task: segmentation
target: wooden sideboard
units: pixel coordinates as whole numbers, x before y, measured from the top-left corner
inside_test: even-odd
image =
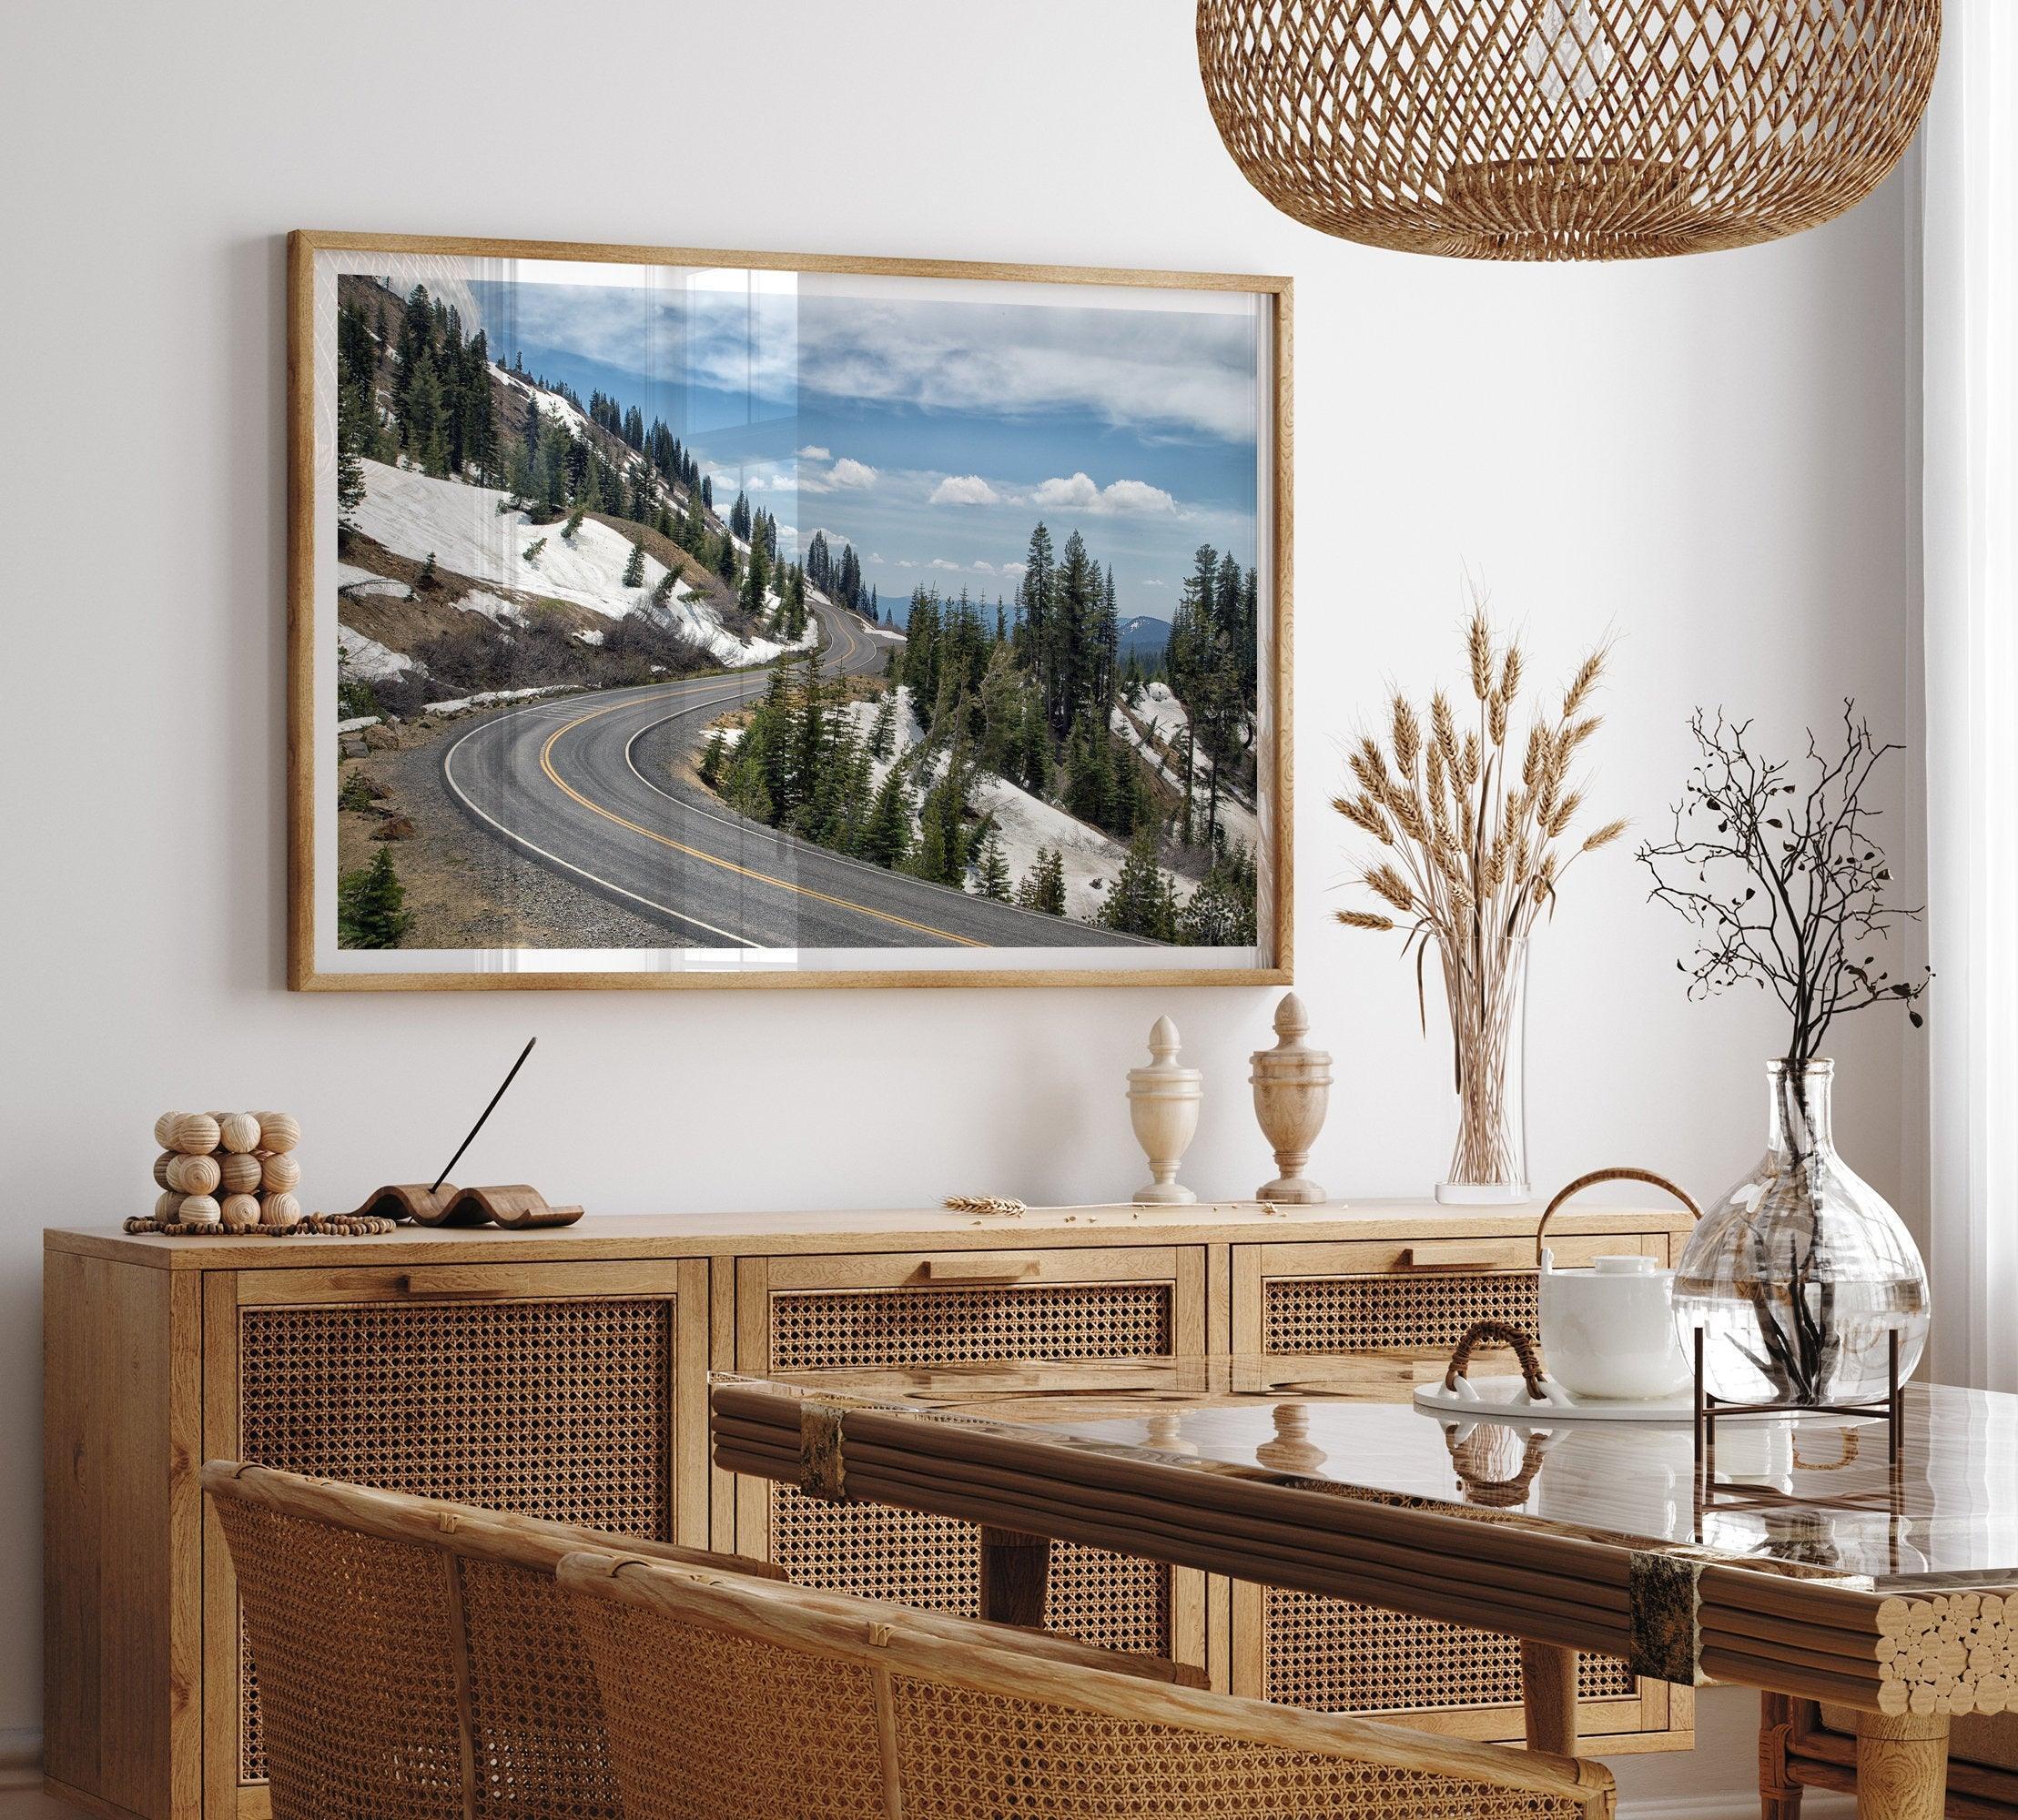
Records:
[[[211,1820],[268,1815],[256,1686],[243,1657],[230,1561],[197,1487],[204,1459],[224,1457],[773,1558],[799,1580],[935,1606],[972,1609],[978,1573],[974,1532],[945,1519],[814,1502],[789,1489],[714,1471],[705,1451],[708,1369],[1272,1351],[1364,1353],[1370,1392],[1401,1398],[1479,1314],[1534,1321],[1533,1208],[1457,1210],[1407,1201],[1267,1211],[1245,1205],[1037,1210],[1013,1219],[923,1210],[592,1218],[556,1232],[405,1228],[378,1239],[191,1239],[52,1229],[45,1249],[46,1774],[50,1791],[103,1815]],[[1059,1549],[1052,1571],[1050,1621],[1092,1639],[1203,1663],[1216,1686],[1275,1701],[1393,1715],[1468,1737],[1520,1738],[1518,1648],[1510,1640],[1078,1549]],[[1582,1733],[1596,1754],[1686,1747],[1693,1737],[1688,1693],[1593,1658],[1582,1666]],[[1624,1249],[1671,1262],[1687,1220],[1667,1212],[1577,1207],[1550,1226],[1558,1264]]]

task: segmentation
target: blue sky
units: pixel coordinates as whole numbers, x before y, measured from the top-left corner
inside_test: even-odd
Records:
[[[719,290],[682,281],[665,286],[471,282],[494,354],[588,394],[599,389],[665,421],[695,450],[724,508],[739,487],[804,541],[816,528],[856,545],[868,580],[897,610],[918,584],[1012,596],[1031,530],[1041,518],[1059,547],[1077,529],[1098,561],[1113,564],[1121,612],[1168,618],[1196,546],[1207,541],[1252,564],[1256,544],[1258,309],[1167,292],[1150,308],[1009,302],[1005,288],[905,282],[861,290],[806,275],[774,289],[733,288],[734,273]]]

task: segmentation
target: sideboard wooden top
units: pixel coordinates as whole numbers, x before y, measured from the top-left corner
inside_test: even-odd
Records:
[[[590,1215],[571,1228],[516,1232],[492,1228],[403,1228],[377,1238],[168,1237],[125,1234],[116,1227],[45,1229],[45,1249],[91,1255],[167,1269],[326,1268],[333,1264],[454,1262],[777,1255],[796,1252],[1008,1249],[1168,1242],[1187,1244],[1531,1239],[1541,1211],[1540,1204],[1460,1209],[1425,1200],[1371,1199],[1346,1204],[1264,1209],[1251,1202],[1202,1203],[1185,1208],[1140,1208],[1130,1205],[1033,1208],[1018,1217],[979,1216],[935,1208],[751,1211],[640,1216]],[[1579,1206],[1563,1208],[1551,1223],[1550,1233],[1680,1232],[1690,1219],[1677,1209]]]

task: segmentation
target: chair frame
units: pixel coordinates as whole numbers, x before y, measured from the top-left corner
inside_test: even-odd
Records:
[[[1113,1665],[1112,1656],[1082,1645],[1067,1653],[1042,1646],[1056,1640],[1004,1634],[999,1627],[770,1582],[758,1582],[614,1552],[593,1550],[569,1554],[558,1566],[560,1584],[577,1596],[629,1604],[690,1624],[783,1648],[856,1663],[879,1678],[897,1673],[983,1693],[1060,1705],[1119,1720],[1192,1729],[1268,1747],[1459,1778],[1573,1801],[1593,1820],[1611,1820],[1617,1803],[1612,1775],[1601,1764],[1430,1734],[1392,1724],[1281,1706],[1167,1683],[1157,1684]]]
[[[1762,1695],[1759,1744],[1759,1786],[1763,1820],[1800,1820],[1803,1794],[1810,1787],[1852,1794],[1858,1787],[1855,1737],[1825,1724],[1819,1702],[1769,1693]],[[1944,1809],[1947,1820],[2018,1820],[2018,1772],[1951,1755]]]

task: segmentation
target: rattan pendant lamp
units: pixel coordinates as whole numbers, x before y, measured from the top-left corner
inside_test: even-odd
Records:
[[[1932,82],[1940,40],[1941,0],[1198,0],[1197,43],[1206,94],[1224,143],[1248,180],[1278,208],[1322,231],[1374,246],[1452,257],[1519,260],[1616,260],[1744,247],[1820,225],[1863,198],[1894,165],[1915,133]]]

